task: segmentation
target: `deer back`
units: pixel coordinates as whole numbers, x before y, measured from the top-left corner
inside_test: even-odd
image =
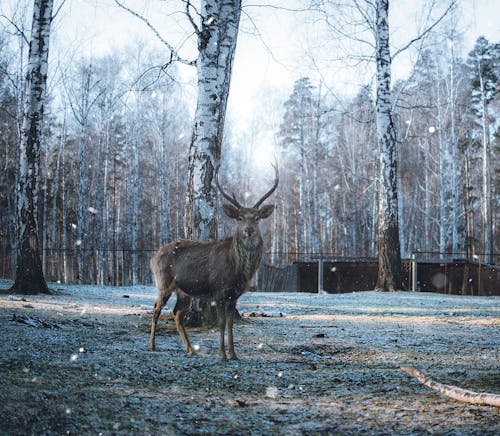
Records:
[[[239,259],[233,243],[233,237],[223,241],[213,242],[203,242],[187,240],[176,241],[162,247],[152,259],[151,264],[155,276],[165,276],[167,282],[174,280],[177,288],[192,296],[200,296],[213,295],[224,290],[245,288],[249,279],[242,268],[242,264],[247,264]]]

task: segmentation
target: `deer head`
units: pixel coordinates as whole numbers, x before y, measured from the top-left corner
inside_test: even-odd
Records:
[[[247,207],[243,206],[238,202],[234,193],[230,195],[226,193],[220,185],[219,180],[219,165],[217,165],[216,172],[216,185],[221,194],[230,204],[223,204],[223,210],[226,216],[237,221],[237,225],[235,233],[235,238],[244,241],[261,241],[261,236],[259,226],[259,221],[269,217],[272,213],[274,209],[274,205],[267,205],[261,206],[264,201],[276,190],[279,180],[278,168],[274,164],[275,174],[275,179],[272,188],[257,201],[253,207]]]

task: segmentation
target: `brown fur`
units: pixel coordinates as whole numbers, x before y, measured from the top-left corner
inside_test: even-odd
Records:
[[[274,206],[264,206],[260,208],[244,208],[225,205],[224,210],[229,217],[237,220],[235,235],[223,241],[211,242],[203,242],[187,240],[178,240],[161,247],[151,260],[151,267],[155,277],[158,290],[158,297],[154,309],[150,339],[150,349],[155,350],[155,334],[157,322],[162,309],[173,292],[177,292],[177,301],[174,312],[177,329],[188,354],[193,355],[194,351],[187,336],[183,322],[184,314],[190,303],[191,297],[200,297],[209,299],[215,303],[217,310],[218,325],[220,330],[220,344],[219,353],[222,360],[226,359],[224,340],[225,328],[228,332],[228,351],[231,359],[236,359],[232,331],[237,299],[243,294],[260,263],[263,247],[263,242],[258,225],[258,221],[271,215]]]

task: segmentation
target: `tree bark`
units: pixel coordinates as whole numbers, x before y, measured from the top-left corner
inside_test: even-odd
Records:
[[[241,11],[241,0],[204,0],[201,5],[201,27],[197,29],[199,55],[196,63],[198,78],[198,96],[192,138],[189,151],[188,180],[184,221],[185,237],[189,239],[212,240],[218,239],[217,201],[217,193],[212,184],[216,162],[220,160],[227,103]],[[185,320],[186,325],[216,325],[216,312],[210,301],[195,301]]]
[[[376,114],[379,151],[378,220],[378,261],[379,265],[378,274],[377,289],[385,291],[396,291],[402,288],[398,214],[397,171],[397,149],[396,134],[392,116],[391,87],[391,58],[389,45],[388,0],[376,0],[376,29],[375,33],[376,41],[377,87]]]
[[[482,73],[480,67],[478,70],[480,85],[482,117],[482,131],[483,135],[482,142],[482,192],[483,196],[482,203],[482,219],[483,241],[484,263],[491,263],[492,243],[492,227],[491,198],[491,188],[490,159],[490,136],[488,106]]]
[[[29,54],[29,59],[26,78],[26,88],[20,146],[20,160],[19,181],[17,187],[17,262],[15,282],[9,292],[27,294],[46,293],[50,292],[45,280],[40,259],[37,218],[37,204],[38,182],[42,128],[47,77],[50,29],[52,18],[53,0],[35,0]]]
[[[190,239],[213,240],[218,238],[218,232],[216,202],[217,194],[212,184],[216,162],[220,159],[224,125],[232,69],[241,12],[241,1],[227,0],[220,1],[212,0],[204,0],[201,7],[201,27],[198,31],[198,43],[199,55],[196,63],[198,78],[198,97],[192,138],[189,153],[188,182],[185,215],[185,236]]]

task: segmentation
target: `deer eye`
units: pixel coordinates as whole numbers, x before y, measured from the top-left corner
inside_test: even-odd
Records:
[[[238,216],[237,220],[239,221],[243,221],[243,217],[242,216]]]

